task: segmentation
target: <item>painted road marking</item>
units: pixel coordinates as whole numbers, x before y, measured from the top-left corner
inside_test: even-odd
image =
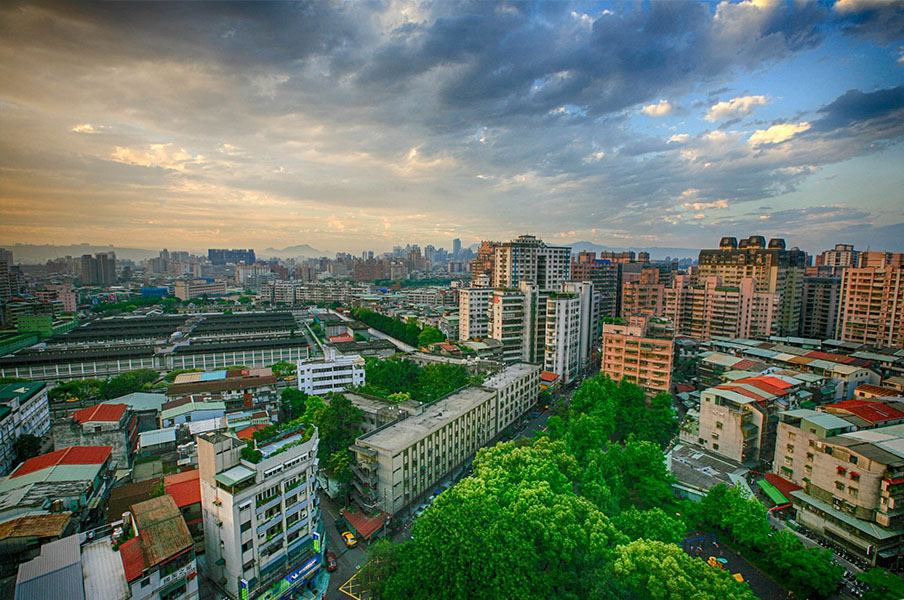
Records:
[[[332,510],[328,509],[327,510],[327,511],[334,520],[338,518],[336,514],[334,514]]]

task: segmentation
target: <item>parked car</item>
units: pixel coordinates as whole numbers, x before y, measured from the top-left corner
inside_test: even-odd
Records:
[[[330,572],[336,571],[338,567],[336,554],[329,550],[326,554],[327,567],[327,571]]]
[[[345,543],[347,547],[351,548],[357,545],[357,541],[353,534],[348,531],[346,531],[341,534],[341,537]]]

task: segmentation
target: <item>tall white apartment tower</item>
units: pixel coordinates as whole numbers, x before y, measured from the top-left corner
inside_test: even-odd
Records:
[[[569,279],[571,251],[570,247],[559,247],[549,246],[534,236],[523,235],[514,240],[495,247],[494,267],[495,271],[494,281],[497,287],[516,289],[522,282],[536,284],[542,289],[551,289],[556,288]]]
[[[488,337],[489,325],[489,304],[493,294],[493,288],[474,288],[462,289],[459,294],[459,340],[469,340],[473,338],[483,338]]]
[[[220,432],[207,433],[197,437],[202,507],[206,549],[206,570],[209,577],[233,599],[257,598],[266,595],[271,600],[287,599],[318,573],[323,559],[322,528],[316,493],[318,431],[310,424],[281,431],[270,440],[257,443],[256,451],[248,450],[244,441]]]

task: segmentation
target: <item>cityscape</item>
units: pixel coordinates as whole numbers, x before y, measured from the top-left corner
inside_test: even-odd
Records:
[[[901,600],[904,596],[904,88],[904,5],[899,0],[652,2],[392,2],[12,3],[0,6],[0,513],[0,597],[15,600],[533,600]]]

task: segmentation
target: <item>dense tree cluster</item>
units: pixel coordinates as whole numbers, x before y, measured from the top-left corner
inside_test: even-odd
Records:
[[[407,398],[422,402],[432,401],[469,384],[472,380],[463,366],[443,363],[434,363],[422,367],[410,360],[393,357],[385,360],[368,358],[366,362],[366,384],[359,391],[393,401],[403,399],[397,394],[407,394]]]
[[[159,376],[157,372],[151,369],[140,369],[122,373],[107,380],[87,379],[61,383],[49,392],[48,397],[51,402],[68,400],[77,398],[81,400],[96,401],[105,401],[135,392],[150,389],[152,383],[156,381]]]
[[[675,501],[670,491],[671,480],[661,449],[674,434],[677,426],[666,395],[647,401],[636,386],[599,377],[586,381],[569,407],[549,419],[548,432],[531,440],[501,444],[479,451],[474,461],[474,474],[440,495],[433,506],[414,522],[412,540],[398,545],[374,544],[370,562],[362,571],[360,580],[379,599],[547,598],[618,600],[726,599],[753,600],[749,586],[680,549],[690,522],[695,527],[704,523],[753,558],[762,553],[763,566],[780,575],[800,597],[817,597],[833,590],[841,574],[822,553],[808,550],[793,536],[773,533],[761,505],[720,488],[702,504]]]
[[[351,310],[351,315],[355,318],[376,329],[411,346],[417,346],[419,337],[423,330],[414,323],[401,321],[364,308],[355,308]]]

